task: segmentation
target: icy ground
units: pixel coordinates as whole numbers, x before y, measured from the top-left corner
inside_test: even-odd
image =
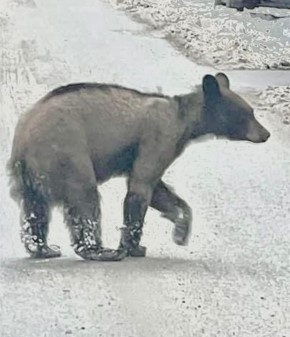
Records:
[[[91,263],[78,259],[69,246],[68,235],[59,212],[55,212],[52,223],[51,241],[63,247],[63,258],[49,261],[35,261],[27,259],[19,239],[18,224],[18,208],[9,197],[5,164],[10,152],[12,138],[17,118],[27,108],[50,89],[62,84],[79,81],[113,82],[145,90],[160,90],[170,94],[188,91],[201,80],[203,74],[217,70],[195,65],[176,51],[165,41],[149,34],[143,27],[100,0],[0,0],[0,180],[1,192],[0,217],[0,337],[58,337],[62,336],[111,337],[197,337],[202,336],[277,337],[290,336],[290,226],[290,179],[289,130],[286,115],[289,98],[289,88],[269,88],[257,94],[253,90],[244,95],[258,107],[257,117],[272,133],[270,140],[262,145],[211,140],[190,146],[181,157],[168,171],[165,178],[193,208],[194,221],[192,236],[188,247],[176,247],[171,239],[171,225],[154,211],[148,212],[143,242],[148,248],[148,256],[144,259],[128,259],[120,263]],[[115,179],[102,186],[104,242],[112,247],[117,245],[119,237],[118,227],[122,224],[122,200],[125,194],[125,185],[123,179]],[[235,73],[235,85],[239,86],[239,77]],[[253,86],[250,78],[245,86]]]

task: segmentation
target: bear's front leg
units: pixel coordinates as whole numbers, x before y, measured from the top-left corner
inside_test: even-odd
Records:
[[[151,201],[153,191],[157,183],[160,179],[166,169],[174,159],[175,155],[175,140],[168,139],[167,134],[162,135],[161,130],[162,126],[155,123],[152,125],[148,125],[142,136],[140,141],[138,154],[128,180],[128,191],[124,203],[124,225],[120,245],[120,249],[124,249],[129,256],[142,257],[146,255],[146,247],[140,245],[140,241],[142,236],[144,219],[149,205]]]
[[[191,209],[185,201],[178,196],[176,194],[171,187],[166,185],[161,179],[157,184],[154,190],[150,206],[162,213],[162,216],[168,219],[174,223],[174,227],[172,236],[174,241],[177,245],[187,245],[189,237],[191,232],[192,218],[192,214]]]
[[[126,249],[127,255],[135,257],[144,257],[146,254],[146,247],[140,246],[140,242],[142,234],[143,224],[146,211],[148,207],[148,203],[145,198],[138,194],[133,192],[128,192],[125,199],[124,206],[124,223],[125,227],[122,230],[120,249]]]

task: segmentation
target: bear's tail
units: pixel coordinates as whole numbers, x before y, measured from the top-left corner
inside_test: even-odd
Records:
[[[19,204],[23,199],[28,190],[31,188],[31,180],[27,172],[25,160],[21,159],[16,159],[12,157],[8,162],[6,167],[7,169],[9,178],[10,194],[13,200],[14,200]]]

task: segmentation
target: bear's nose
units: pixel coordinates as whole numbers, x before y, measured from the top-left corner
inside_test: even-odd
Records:
[[[265,129],[264,132],[262,139],[263,139],[263,142],[266,142],[269,138],[271,136],[270,132]]]
[[[249,123],[249,127],[248,132],[246,136],[248,140],[254,143],[263,143],[267,141],[270,136],[270,132],[261,125],[258,121],[254,120]]]

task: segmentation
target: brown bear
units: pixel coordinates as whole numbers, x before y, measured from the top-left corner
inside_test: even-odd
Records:
[[[184,95],[168,96],[160,94],[150,94],[116,85],[92,83],[84,83],[72,84],[55,89],[42,98],[26,113],[22,116],[16,128],[11,157],[8,165],[11,176],[11,196],[21,204],[22,212],[21,222],[22,230],[22,238],[26,249],[32,257],[47,258],[60,256],[60,249],[47,246],[47,238],[51,209],[55,206],[63,206],[66,223],[70,231],[75,252],[84,259],[113,261],[120,260],[127,256],[145,256],[146,248],[140,245],[144,217],[149,206],[155,208],[174,223],[173,238],[177,245],[186,245],[189,236],[191,225],[191,210],[187,203],[179,197],[162,180],[163,173],[182,152],[187,144],[193,139],[206,134],[213,134],[233,140],[244,140],[256,143],[265,142],[271,134],[255,119],[252,107],[230,89],[229,80],[225,74],[220,73],[215,76],[205,75],[200,86],[194,92]],[[128,190],[124,202],[124,226],[121,237],[120,245],[117,250],[104,248],[101,239],[101,215],[98,191],[98,185],[116,175],[126,175]]]

